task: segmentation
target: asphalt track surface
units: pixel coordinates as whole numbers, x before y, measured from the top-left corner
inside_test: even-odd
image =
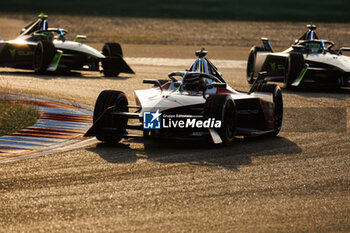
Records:
[[[2,232],[17,231],[164,231],[252,231],[349,231],[349,159],[350,151],[349,120],[350,90],[342,90],[338,92],[310,91],[289,92],[284,90],[284,99],[286,110],[282,131],[277,138],[239,139],[230,147],[183,143],[125,140],[121,143],[113,145],[100,143],[80,149],[1,165],[0,220]],[[142,78],[165,78],[168,72],[187,68],[178,66],[133,65],[136,75],[123,75],[118,78],[105,78],[96,73],[70,74],[47,76],[39,76],[29,72],[11,69],[3,69],[0,83],[9,89],[71,100],[85,104],[93,105],[99,92],[105,89],[123,89],[133,102],[132,89],[145,88],[142,84]],[[231,86],[244,90],[248,89],[244,76],[245,69],[222,68],[221,72]],[[322,122],[313,122],[314,118]]]
[[[275,138],[238,138],[231,147],[214,146],[203,143],[185,143],[125,140],[118,144],[99,143],[79,149],[0,165],[0,232],[116,232],[124,231],[133,232],[301,232],[350,232],[350,226],[350,179],[349,175],[350,157],[350,89],[344,89],[337,92],[319,90],[297,91],[283,91],[285,110],[282,132]],[[90,72],[41,76],[26,71],[2,68],[0,72],[0,88],[66,100],[93,106],[98,94],[105,89],[123,90],[133,104],[133,90],[148,87],[142,84],[142,78],[166,78],[170,71],[183,70],[188,66],[133,64],[136,75],[122,75],[117,78],[109,78]],[[248,90],[244,68],[223,68],[219,68],[231,87],[240,90]],[[141,46],[126,45],[125,56],[136,57],[137,53],[127,51],[137,51]],[[169,51],[190,50],[192,55],[181,58],[192,59],[193,48],[168,46]],[[208,58],[230,60],[225,54],[211,57],[209,48]],[[152,55],[156,58],[173,58],[157,54],[156,44]]]

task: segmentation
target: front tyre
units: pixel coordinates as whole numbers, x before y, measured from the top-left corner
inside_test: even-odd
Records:
[[[285,75],[285,79],[284,81],[286,90],[287,89],[292,89],[292,83],[297,79],[305,65],[305,63],[304,56],[300,53],[290,53],[288,57],[287,63],[287,67]]]
[[[237,120],[236,106],[233,98],[229,95],[212,95],[207,98],[205,105],[203,114],[206,119],[213,118],[221,121],[221,128],[217,129],[222,141],[226,145],[230,145],[233,141],[236,134]]]
[[[55,52],[55,48],[53,43],[50,41],[43,40],[38,42],[35,48],[33,59],[33,67],[35,72],[40,73],[44,73],[47,69],[54,56]]]
[[[263,47],[253,46],[250,51],[248,58],[246,74],[246,77],[249,84],[253,84],[255,80],[254,76],[254,72],[256,63],[256,57],[258,52],[265,51],[265,50]]]
[[[101,92],[96,101],[93,116],[93,122],[95,123],[106,110],[108,108],[113,106],[110,111],[115,112],[128,112],[128,101],[126,96],[124,92],[118,91],[109,90],[105,90]],[[99,120],[99,127],[104,128],[104,127],[109,128],[114,128],[115,130],[112,134],[104,135],[103,134],[95,136],[99,141],[111,143],[115,143],[121,140],[121,136],[113,136],[113,134],[126,134],[126,128],[128,120],[125,116],[112,115],[107,113],[103,117],[103,118]]]
[[[102,65],[104,76],[117,77],[120,73],[122,70],[122,61],[110,60],[108,58],[102,61]],[[116,58],[121,58],[123,55],[122,49],[119,43],[107,43],[103,46],[102,53],[103,55],[107,57]]]

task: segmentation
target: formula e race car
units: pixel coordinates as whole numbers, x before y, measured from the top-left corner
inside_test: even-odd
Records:
[[[118,76],[120,72],[129,73],[135,73],[124,60],[121,47],[118,43],[106,43],[102,49],[102,53],[91,47],[76,41],[87,37],[83,35],[77,35],[73,41],[70,41],[65,38],[67,31],[60,28],[48,28],[47,15],[41,13],[35,21],[22,29],[20,34],[16,39],[7,41],[0,41],[0,66],[7,67],[12,67],[24,69],[32,69],[40,73],[48,71],[52,71],[63,70],[67,71],[72,70],[79,70],[102,71],[107,76]],[[100,67],[102,64],[102,70]]]
[[[120,91],[106,90],[101,92],[97,99],[94,110],[92,127],[86,132],[85,136],[96,136],[98,140],[105,142],[117,142],[124,138],[153,138],[190,139],[210,138],[215,143],[231,144],[235,136],[277,135],[281,129],[283,113],[283,103],[281,90],[277,85],[264,83],[262,79],[257,80],[248,92],[242,92],[232,89],[225,81],[214,65],[206,57],[207,52],[203,49],[195,53],[198,58],[190,68],[184,72],[172,72],[168,74],[169,79],[165,80],[145,79],[142,83],[153,84],[153,89],[135,90],[136,105],[129,105],[126,95]]]
[[[345,51],[350,51],[350,48],[344,47],[333,51],[334,43],[331,41],[320,39],[315,32],[316,25],[307,25],[309,30],[302,35],[290,48],[282,52],[274,52],[268,38],[262,38],[263,47],[256,46],[252,47],[248,58],[247,71],[247,79],[248,83],[252,84],[260,72],[267,71],[267,81],[284,82],[287,89],[290,88],[303,86],[316,87],[325,86],[329,88],[338,88],[342,86],[350,87],[350,57],[341,54]]]

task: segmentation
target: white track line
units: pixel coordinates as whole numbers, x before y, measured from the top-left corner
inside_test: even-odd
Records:
[[[131,65],[139,65],[160,66],[184,66],[189,68],[193,63],[194,59],[169,58],[159,58],[137,57],[125,57],[126,62]],[[246,67],[247,62],[244,60],[230,60],[216,59],[212,59],[212,64],[216,64],[217,68],[228,68],[241,69],[245,69]]]
[[[59,145],[51,147],[50,150],[46,150],[41,152],[24,155],[0,160],[0,163],[5,163],[17,161],[26,159],[39,157],[42,156],[49,155],[57,153],[60,153],[85,147],[98,143],[98,140],[95,138],[90,138],[82,141],[78,141],[68,140],[64,143],[60,143]]]

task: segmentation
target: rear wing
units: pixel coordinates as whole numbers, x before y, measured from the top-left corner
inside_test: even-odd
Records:
[[[261,38],[265,51],[273,52],[273,50],[268,38]]]

